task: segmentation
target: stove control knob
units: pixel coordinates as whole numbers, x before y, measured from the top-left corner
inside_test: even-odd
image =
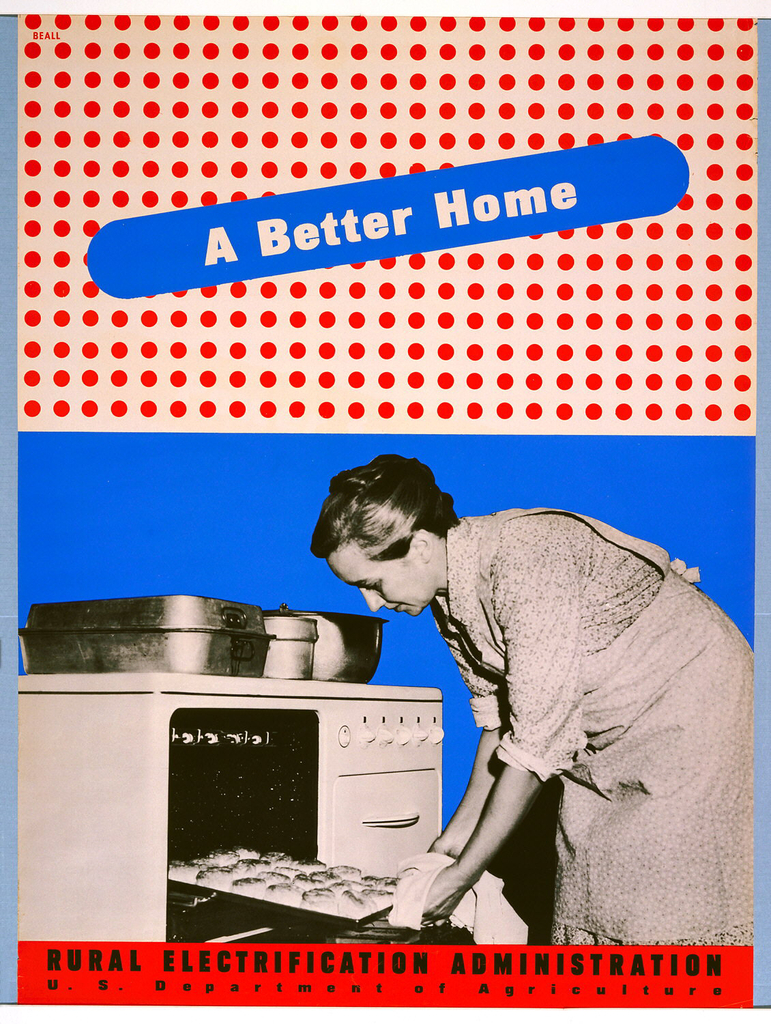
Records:
[[[394,741],[394,734],[382,724],[377,731],[377,741],[382,746],[388,745]]]
[[[399,725],[395,731],[396,742],[402,746],[408,743],[412,736],[411,731],[403,725]]]
[[[428,738],[428,734],[423,727],[418,723],[413,731],[413,738],[417,744],[424,742]]]
[[[375,740],[375,734],[369,726],[365,722],[359,730],[358,735],[358,741],[360,746],[365,747]]]
[[[350,728],[344,725],[339,728],[338,735],[338,739],[340,746],[345,748],[350,744],[351,736]]]
[[[430,728],[428,737],[431,743],[435,744],[439,744],[442,740],[444,736],[444,730],[440,727],[435,725]]]

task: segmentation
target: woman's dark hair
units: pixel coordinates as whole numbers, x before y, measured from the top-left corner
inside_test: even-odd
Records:
[[[454,510],[452,497],[438,488],[431,470],[417,459],[393,454],[385,454],[376,457],[367,465],[340,472],[330,481],[330,493],[324,502],[312,537],[311,551],[316,557],[325,558],[350,541],[354,541],[375,560],[387,560],[403,557],[409,549],[412,537],[416,531],[423,529],[445,538],[448,530],[459,522]]]

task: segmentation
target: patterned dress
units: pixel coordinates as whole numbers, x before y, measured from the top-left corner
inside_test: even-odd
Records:
[[[552,938],[557,943],[646,944],[751,944],[752,933],[752,653],[738,629],[710,599],[673,569],[682,569],[663,550],[587,518],[553,510],[515,510],[463,521],[448,534],[448,596],[435,599],[431,609],[470,690],[475,721],[485,729],[504,728],[497,755],[506,763],[546,778],[559,774],[565,782],[557,833],[558,865]]]

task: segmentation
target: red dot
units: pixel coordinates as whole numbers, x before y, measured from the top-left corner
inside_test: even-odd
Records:
[[[128,353],[128,348],[126,344],[122,342],[116,342],[111,347],[111,353],[114,358],[122,359],[126,357]],[[153,343],[146,343],[142,348],[142,354],[148,358],[154,356],[157,350]]]
[[[199,379],[201,384],[205,387],[212,387],[216,382],[216,374],[209,370],[202,372]]]
[[[117,401],[111,404],[111,411],[114,416],[119,417],[126,415],[127,411],[127,406],[125,402],[121,401]]]
[[[330,311],[323,311],[319,317],[319,324],[324,328],[328,329],[334,326],[336,321],[335,315]]]
[[[112,315],[111,320],[114,326],[120,328],[125,326],[128,322],[128,315],[123,310],[117,310]]]
[[[661,407],[657,404],[652,404],[646,407],[646,417],[652,420],[656,420],[660,419],[662,415],[662,411]]]
[[[155,403],[151,401],[145,401],[140,406],[140,411],[142,415],[149,418],[154,416],[157,411],[157,407]]]
[[[174,401],[170,407],[170,414],[178,419],[186,414],[187,408],[184,402],[180,401]]]
[[[689,330],[693,324],[693,318],[688,314],[680,314],[676,319],[676,325],[681,330]]]
[[[736,418],[743,421],[749,419],[751,415],[751,409],[747,405],[741,404],[736,406],[734,413]]]
[[[539,419],[542,414],[542,407],[536,403],[531,403],[526,408],[526,414],[528,418],[533,419]]]
[[[39,415],[41,410],[40,404],[36,401],[28,401],[24,406],[24,414],[30,417],[35,417]]]
[[[705,417],[711,421],[716,421],[720,419],[722,415],[722,411],[720,407],[716,405],[709,405],[705,410]]]

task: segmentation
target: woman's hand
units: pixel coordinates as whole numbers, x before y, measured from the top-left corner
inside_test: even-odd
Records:
[[[424,923],[432,923],[447,918],[457,906],[465,892],[477,882],[491,860],[528,811],[541,785],[541,780],[534,774],[506,764],[495,782],[476,826],[455,862],[438,873],[429,890],[423,917]],[[434,852],[445,852],[463,831],[454,818],[445,832],[434,844]]]
[[[470,886],[470,882],[460,871],[454,863],[441,870],[436,877],[430,888],[423,913],[423,924],[435,923],[447,919],[455,909]]]

